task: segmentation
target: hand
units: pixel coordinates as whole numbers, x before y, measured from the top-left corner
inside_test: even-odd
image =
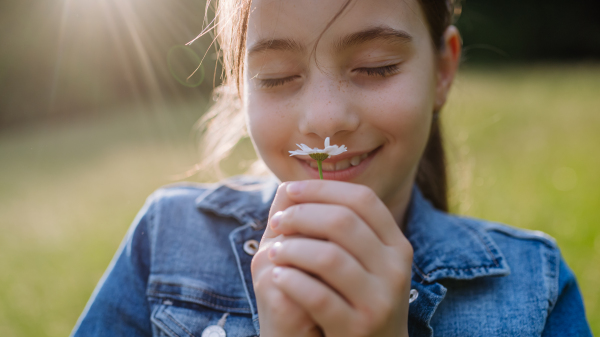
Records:
[[[295,204],[288,207],[282,212],[271,216],[269,226],[273,233],[285,236],[299,234],[307,236],[303,238],[291,238],[273,245],[268,255],[274,264],[282,266],[274,279],[274,284],[287,296],[306,310],[314,322],[321,327],[327,337],[371,336],[384,337],[408,336],[407,326],[411,270],[413,255],[412,247],[401,231],[388,209],[372,190],[365,186],[336,181],[309,180],[287,184],[286,191],[288,196]]]
[[[321,330],[314,322],[305,310],[283,293],[273,282],[272,271],[275,266],[267,256],[269,248],[275,243],[284,241],[291,238],[276,234],[267,226],[258,250],[252,260],[251,269],[259,316],[260,333],[261,337],[323,337]],[[269,221],[274,214],[285,209],[294,204],[288,197],[286,190],[287,182],[279,187],[270,211]]]

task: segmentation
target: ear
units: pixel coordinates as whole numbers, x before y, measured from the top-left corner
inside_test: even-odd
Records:
[[[455,26],[451,25],[445,30],[443,37],[443,44],[441,49],[439,52],[438,61],[436,94],[435,107],[436,111],[442,108],[445,103],[452,83],[459,66],[462,48],[462,40],[459,31]]]

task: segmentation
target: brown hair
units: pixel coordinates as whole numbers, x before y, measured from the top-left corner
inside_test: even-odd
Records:
[[[204,32],[214,28],[223,56],[223,85],[216,90],[217,102],[199,122],[207,143],[202,147],[206,150],[201,165],[197,165],[195,171],[199,170],[208,165],[218,168],[218,162],[229,154],[235,145],[242,137],[247,136],[241,116],[240,86],[244,70],[243,57],[244,59],[248,18],[250,13],[251,0],[219,0],[215,7],[216,21],[212,27],[208,27]],[[438,111],[434,111],[429,138],[418,168],[416,182],[424,196],[431,201],[434,207],[444,211],[448,211],[446,162]],[[447,27],[452,24],[453,16],[460,13],[460,7],[451,0],[417,0],[424,12],[433,44],[439,52],[444,45],[443,35]],[[323,34],[348,6],[353,0],[347,0],[320,35],[318,40]]]

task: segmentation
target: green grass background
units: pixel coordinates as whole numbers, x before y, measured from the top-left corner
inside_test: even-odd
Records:
[[[150,193],[193,165],[197,158],[192,125],[205,109],[205,101],[159,107],[137,107],[119,109],[83,119],[57,122],[41,121],[35,124],[0,131],[0,271],[0,336],[63,336],[68,335],[136,213]],[[465,69],[458,77],[443,115],[451,173],[451,204],[455,212],[546,232],[556,238],[567,261],[576,274],[584,296],[588,318],[595,334],[600,334],[600,185],[600,65],[555,66],[545,65],[488,69]],[[236,160],[254,158],[247,140],[241,143],[235,158],[226,162],[223,169],[232,174],[241,172]],[[192,180],[211,180],[207,175]]]

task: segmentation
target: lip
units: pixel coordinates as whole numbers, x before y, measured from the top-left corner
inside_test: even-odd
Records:
[[[328,163],[337,163],[337,162],[345,159],[349,159],[355,156],[359,156],[364,154],[366,153],[370,153],[375,151],[379,148],[377,148],[367,151],[363,151],[345,152],[341,154],[333,156],[330,157],[323,161],[323,162]],[[314,159],[307,155],[304,155],[300,156],[295,156],[296,159],[300,159],[304,161],[313,161]]]
[[[323,171],[323,178],[327,180],[349,181],[360,175],[361,173],[365,171],[371,161],[381,148],[381,146],[369,152],[371,153],[356,166],[351,166],[347,169],[336,171]],[[317,168],[312,168],[307,161],[300,157],[296,158],[312,179],[319,179],[319,173]],[[335,156],[335,160],[328,160],[334,158],[329,158],[323,162],[334,163],[364,153],[352,152],[354,153],[342,154]]]

